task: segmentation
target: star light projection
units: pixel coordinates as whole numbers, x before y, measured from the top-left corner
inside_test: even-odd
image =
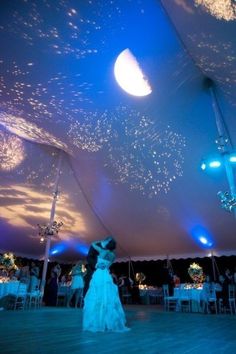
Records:
[[[91,48],[91,44],[89,38],[91,32],[99,31],[100,27],[93,19],[86,16],[82,16],[80,9],[71,8],[69,1],[65,1],[61,0],[57,2],[53,2],[44,0],[39,2],[28,0],[24,0],[22,6],[20,7],[13,3],[11,5],[14,10],[12,14],[12,22],[0,27],[2,29],[21,36],[21,37],[29,46],[33,46],[36,42],[44,43],[47,50],[57,55],[72,55],[77,59],[83,58],[87,55],[97,53],[97,48]],[[90,7],[91,15],[93,12],[93,1],[86,1],[86,5]],[[62,23],[65,27],[65,33],[62,29]]]
[[[111,166],[115,169],[116,175],[116,182],[129,184],[131,190],[137,190],[148,197],[152,197],[163,191],[167,193],[175,179],[183,174],[183,166],[184,158],[183,154],[186,144],[186,139],[182,135],[175,132],[168,126],[162,125],[156,120],[150,118],[134,110],[130,110],[125,107],[119,107],[111,118],[112,122],[112,139],[108,141],[108,154],[109,164],[104,164],[108,167]]]
[[[232,21],[236,19],[236,5],[235,0],[194,0],[196,6],[200,6],[207,10],[207,12],[219,20]]]
[[[54,75],[49,75],[43,82],[40,77],[36,83],[33,78],[38,67],[28,64],[20,66],[14,62],[0,60],[0,72],[5,72],[0,78],[0,89],[1,109],[4,109],[6,113],[16,116],[22,116],[24,111],[24,118],[36,121],[51,121],[59,123],[64,122],[65,118],[69,120],[73,120],[81,110],[82,104],[91,103],[91,99],[87,96],[92,88],[93,84],[82,80],[79,73],[70,74],[70,75],[58,72]]]
[[[96,152],[102,149],[113,135],[112,132],[112,120],[108,111],[104,111],[103,113],[95,111],[80,111],[80,120],[77,120],[70,123],[69,130],[67,134],[74,145],[80,149],[90,152]]]
[[[14,169],[20,165],[24,159],[25,157],[25,152],[23,143],[21,139],[16,136],[13,135],[2,131],[0,131],[0,170],[5,171],[10,171]]]
[[[0,112],[0,125],[4,126],[7,130],[27,140],[34,141],[41,144],[50,145],[54,146],[65,151],[69,151],[68,145],[64,143],[53,135],[49,133],[43,128],[39,127],[35,124],[25,120],[25,119],[13,115]]]
[[[172,130],[170,126],[158,123],[158,120],[152,119],[138,111],[129,108],[125,106],[120,106],[113,110],[109,111],[107,110],[102,113],[96,112],[84,112],[82,120],[71,124],[68,135],[73,144],[85,151],[94,152],[102,151],[105,157],[104,166],[108,169],[113,169],[115,173],[113,177],[112,181],[116,183],[123,183],[128,184],[131,190],[139,190],[145,195],[152,197],[163,191],[167,193],[175,179],[183,175],[184,152],[186,145],[186,140],[184,136]]]

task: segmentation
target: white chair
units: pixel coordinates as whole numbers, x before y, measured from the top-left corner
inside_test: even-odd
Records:
[[[9,303],[8,304],[8,308],[13,310],[22,309],[24,310],[26,306],[27,287],[28,285],[20,282],[18,286],[17,293],[15,294],[10,295]]]
[[[214,287],[210,287],[208,295],[208,312],[210,312],[209,309],[209,307],[213,307],[215,311],[216,315],[218,313],[217,304],[217,302],[216,291]]]
[[[163,297],[163,293],[161,289],[158,289],[153,292],[150,292],[149,297],[149,303],[152,304],[158,304],[162,303]]]
[[[235,301],[236,303],[235,296],[235,285],[231,285],[231,283],[228,287],[229,297],[228,299],[229,305],[230,314],[233,315],[231,314],[236,314]]]
[[[121,293],[122,303],[125,304],[131,304],[132,302],[132,298],[131,294],[128,289],[128,287],[124,286],[122,286],[121,289]]]
[[[185,289],[181,288],[180,291],[180,296],[179,300],[180,310],[183,312],[191,312],[191,289]]]
[[[162,286],[163,292],[164,306],[166,311],[174,310],[175,311],[177,310],[178,300],[178,298],[174,296],[169,296],[169,288],[168,284],[165,284]]]
[[[32,308],[36,308],[40,307],[38,306],[40,291],[38,290],[33,290],[35,291],[28,292],[26,296],[26,308],[30,309]]]
[[[68,296],[69,296],[70,287],[68,286],[67,286],[62,285],[58,287],[57,300],[57,306],[66,306]]]

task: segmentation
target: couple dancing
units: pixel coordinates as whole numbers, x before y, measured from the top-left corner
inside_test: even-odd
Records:
[[[120,301],[117,285],[114,282],[109,270],[111,265],[115,259],[115,255],[114,251],[116,247],[116,242],[111,236],[101,241],[93,242],[89,250],[87,258],[87,272],[85,276],[85,286],[84,291],[85,295],[84,299],[83,316],[83,330],[91,331],[93,332],[104,331],[125,332],[129,330],[125,324],[126,321],[124,311]]]

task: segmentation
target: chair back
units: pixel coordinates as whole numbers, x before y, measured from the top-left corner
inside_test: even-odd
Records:
[[[24,283],[21,283],[20,281],[17,292],[17,296],[21,296],[26,295],[27,291],[27,289],[28,285]]]
[[[163,295],[164,297],[168,297],[169,295],[169,288],[168,284],[163,284],[162,288],[163,290]]]
[[[229,299],[235,299],[235,285],[231,284],[230,283],[228,287]]]
[[[215,287],[211,286],[210,288],[209,286],[209,293],[208,294],[210,295],[208,295],[211,300],[216,300],[217,299],[216,294],[216,292]]]
[[[179,294],[180,298],[189,299],[190,299],[191,295],[191,289],[185,289],[181,288],[179,291]]]

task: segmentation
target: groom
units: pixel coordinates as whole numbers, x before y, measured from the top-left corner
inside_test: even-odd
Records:
[[[89,287],[89,284],[93,274],[96,268],[95,267],[97,262],[97,258],[99,253],[95,250],[93,246],[91,245],[88,252],[87,257],[86,274],[84,277],[84,296],[85,296]],[[109,236],[102,240],[97,244],[104,249],[113,250],[116,248],[116,242],[113,237]]]

